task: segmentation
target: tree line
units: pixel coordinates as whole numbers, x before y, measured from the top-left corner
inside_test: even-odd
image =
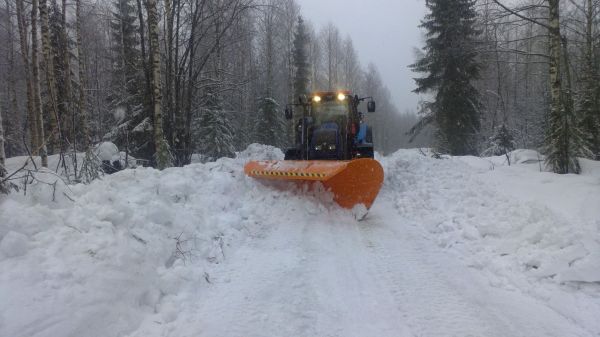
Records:
[[[86,152],[100,141],[111,141],[132,156],[158,168],[189,164],[195,152],[212,159],[232,155],[251,143],[258,142],[283,148],[290,145],[293,123],[286,121],[283,112],[285,104],[294,102],[299,95],[314,90],[348,89],[361,95],[372,96],[378,100],[379,112],[371,121],[382,130],[375,135],[381,151],[393,151],[403,141],[395,130],[416,121],[413,115],[401,115],[391,101],[391,96],[374,64],[362,66],[350,35],[345,37],[333,23],[317,28],[301,15],[299,3],[293,0],[57,0],[6,0],[0,6],[0,50],[3,60],[0,64],[0,109],[3,119],[5,156],[27,155],[40,156],[45,167],[48,155],[60,154],[62,168],[77,176],[77,153]]]
[[[429,94],[429,98],[420,105],[421,120],[410,131],[415,134],[429,126],[435,130],[436,147],[439,151],[457,155],[502,154],[516,147],[540,149],[545,154],[548,166],[557,173],[580,173],[579,158],[600,159],[600,0],[523,0],[510,2],[501,0],[427,0],[429,13],[422,22],[426,35],[426,45],[412,69],[424,75],[416,80],[418,92]]]

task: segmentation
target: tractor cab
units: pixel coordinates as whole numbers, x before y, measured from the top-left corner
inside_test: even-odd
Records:
[[[302,116],[296,124],[295,133],[296,146],[286,151],[286,159],[291,160],[350,160],[356,158],[373,158],[373,147],[372,140],[367,139],[370,134],[370,130],[366,124],[362,123],[361,113],[358,112],[358,105],[363,99],[351,95],[350,91],[340,91],[336,92],[315,92],[307,98],[301,98],[299,103],[293,106],[301,106]],[[368,110],[374,112],[374,101],[369,101]],[[292,114],[288,107],[286,111],[286,118],[293,119]]]

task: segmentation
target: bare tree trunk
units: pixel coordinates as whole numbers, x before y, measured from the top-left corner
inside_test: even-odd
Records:
[[[569,148],[570,134],[566,122],[568,124],[566,107],[563,92],[563,84],[561,78],[561,67],[563,63],[560,24],[560,0],[548,0],[549,10],[549,50],[550,66],[549,70],[550,80],[551,105],[550,114],[550,123],[547,142],[546,142],[550,149],[547,161],[556,173],[570,173],[569,156],[570,158]]]
[[[40,91],[40,82],[38,58],[37,56],[38,50],[37,44],[38,42],[37,32],[38,0],[32,0],[31,21],[31,58],[32,70],[33,106],[37,127],[37,132],[39,139],[39,143],[38,147],[42,162],[42,167],[47,167],[48,163],[46,143],[44,132],[44,127]]]
[[[50,43],[49,24],[47,0],[39,0],[39,5],[42,40],[42,48],[44,57],[46,74],[46,80],[50,99],[50,103],[52,110],[49,116],[50,141],[49,145],[52,152],[55,153],[60,141],[60,129],[58,111],[56,84],[54,71],[53,50]]]
[[[2,114],[1,103],[0,106],[0,181],[6,174],[5,164],[6,158],[4,146],[5,141],[4,137],[3,124]],[[0,187],[0,191],[2,189],[1,185]]]
[[[156,0],[148,0],[147,5],[148,21],[150,40],[150,54],[152,73],[153,98],[154,136],[156,165],[158,169],[163,169],[172,166],[168,145],[164,137],[163,129],[162,112],[161,65],[158,26],[158,16]]]
[[[174,115],[173,92],[173,77],[174,73],[173,68],[173,51],[174,47],[173,45],[174,41],[173,37],[174,21],[174,16],[175,12],[172,0],[164,0],[165,6],[165,13],[166,35],[165,42],[166,48],[166,58],[165,89],[165,107],[167,111],[167,116],[168,124],[166,128],[167,139],[169,140],[170,144],[173,144],[173,137]]]
[[[549,20],[550,30],[549,32],[550,36],[549,43],[550,69],[549,67],[550,75],[551,99],[551,114],[560,114],[562,107],[561,93],[562,89],[561,78],[561,62],[562,64],[561,49],[560,20],[559,11],[559,0],[549,0]]]
[[[192,107],[194,92],[194,79],[195,55],[195,42],[197,25],[200,19],[200,14],[201,10],[204,6],[205,1],[202,1],[202,7],[196,0],[196,7],[192,12],[193,14],[190,29],[190,35],[188,43],[189,54],[189,58],[187,80],[187,92],[185,112],[185,125],[181,128],[184,134],[180,136],[184,138],[181,158],[178,160],[182,166],[191,162],[191,133],[192,111]],[[183,118],[181,120],[183,123]]]
[[[174,87],[174,118],[172,127],[173,131],[172,139],[173,149],[175,156],[176,166],[182,166],[185,164],[181,157],[183,140],[182,137],[182,128],[181,100],[183,95],[182,90],[182,82],[184,69],[183,68],[183,61],[180,65],[179,51],[181,12],[181,2],[177,0],[175,1],[176,13],[176,23],[174,64],[173,68],[176,72]]]
[[[333,75],[332,77],[333,69],[332,51],[331,30],[331,26],[328,26],[329,30],[327,34],[327,49],[328,71],[328,90],[333,90],[333,80],[332,82]]]
[[[266,56],[266,87],[265,98],[271,98],[273,95],[273,81],[274,55],[275,52],[274,47],[274,15],[274,9],[269,9],[269,11],[266,15],[267,17],[265,18],[266,26],[265,36],[266,42],[266,48],[265,52]]]
[[[151,105],[152,95],[151,80],[151,76],[148,64],[147,57],[146,46],[145,29],[143,13],[142,8],[142,4],[141,0],[137,0],[137,4],[139,25],[140,44],[143,70],[144,70],[146,94],[145,103],[147,106]]]
[[[14,30],[11,14],[12,8],[10,0],[6,0],[6,28],[8,36],[8,45],[6,49],[6,63],[8,67],[6,76],[7,94],[7,113],[6,113],[9,129],[13,128],[18,122],[19,115],[17,103],[16,85],[15,66],[15,56],[14,45],[15,41]],[[14,132],[17,130],[11,130]]]
[[[547,144],[549,151],[546,162],[551,165],[555,173],[565,174],[570,173],[580,173],[580,165],[577,158],[585,153],[581,131],[577,125],[577,118],[575,114],[571,86],[570,65],[567,50],[567,41],[560,33],[559,6],[560,0],[548,0],[550,17],[549,23],[550,27],[550,71],[552,104],[549,121],[550,125],[547,137]],[[561,83],[561,65],[565,67],[563,72],[566,76],[566,83]]]
[[[91,145],[91,141],[88,122],[88,116],[85,101],[86,103],[85,88],[85,63],[84,52],[82,47],[81,24],[81,0],[75,0],[76,8],[76,34],[78,62],[79,92],[78,105],[77,103],[80,120],[80,126],[82,130],[85,150],[88,150]],[[73,127],[75,130],[75,125]]]
[[[72,102],[73,98],[71,84],[71,75],[70,56],[67,26],[66,11],[67,7],[66,4],[66,0],[62,0],[61,32],[63,41],[62,49],[63,47],[63,62],[65,74],[64,75],[64,91],[65,93],[64,102],[61,102],[61,107],[63,119],[63,123],[61,129],[65,138],[70,141],[73,147],[73,151],[76,152],[76,114],[73,108]],[[69,128],[67,116],[71,115],[71,124]]]
[[[525,97],[530,97],[530,81],[531,73],[530,69],[531,65],[531,55],[533,47],[533,43],[531,39],[533,35],[533,24],[528,22],[527,35],[527,42],[526,57],[524,73],[525,77],[524,82],[524,93]],[[524,147],[528,148],[532,145],[531,138],[528,125],[529,121],[527,117],[525,117],[524,122],[525,123],[523,133],[524,131]],[[526,105],[529,106],[529,104]]]
[[[5,139],[4,137],[3,120],[2,115],[3,113],[1,109],[2,105],[0,101],[0,193],[7,193],[10,191],[11,183],[6,181],[5,180],[8,174],[6,167]],[[12,41],[9,42],[12,43]]]
[[[27,29],[24,16],[24,11],[23,0],[16,0],[16,7],[17,19],[20,41],[20,48],[23,61],[25,77],[27,97],[27,117],[31,147],[33,155],[38,155],[39,144],[40,142],[38,132],[37,120],[34,108],[34,100],[33,87],[31,75],[31,70],[27,34]]]
[[[598,83],[598,77],[597,58],[594,53],[595,49],[594,24],[597,19],[595,16],[596,9],[592,0],[587,0],[585,11],[585,35],[584,54],[583,79],[582,112],[580,121],[582,129],[584,133],[585,145],[589,146],[589,152],[588,157],[591,159],[600,159],[600,87]]]

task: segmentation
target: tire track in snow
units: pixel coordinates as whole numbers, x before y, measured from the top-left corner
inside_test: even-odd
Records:
[[[371,269],[372,261],[368,260],[367,250],[362,244],[361,234],[354,220],[347,214],[335,210],[311,216],[301,223],[282,221],[274,229],[253,238],[211,272],[212,286],[200,288],[195,296],[197,304],[181,309],[178,319],[164,328],[164,336],[242,336],[246,337],[273,336],[292,336],[355,337],[369,336],[388,337],[410,336],[387,291],[382,291]]]
[[[393,301],[386,291],[382,291],[381,284],[375,277],[366,247],[362,243],[362,236],[355,220],[347,216],[335,217],[313,229],[313,245],[319,273],[313,282],[318,282],[319,300],[324,309],[319,326],[319,336],[376,336],[380,337],[389,336],[410,336],[408,330]]]
[[[576,325],[544,304],[525,294],[515,291],[509,291],[493,287],[482,275],[462,264],[452,252],[439,247],[414,223],[400,216],[389,199],[382,196],[366,221],[360,225],[365,245],[371,249],[376,270],[394,299],[405,320],[415,336],[584,336],[590,335]]]
[[[414,336],[505,336],[505,334],[496,334],[493,320],[471,303],[466,300],[449,284],[444,281],[443,275],[446,268],[422,246],[421,241],[427,239],[412,235],[406,228],[406,224],[398,224],[407,234],[400,238],[394,231],[389,230],[390,223],[384,223],[373,211],[368,220],[360,226],[364,239],[365,245],[370,248],[378,278],[382,279],[385,284],[385,289],[390,293],[403,317],[407,322]]]
[[[216,268],[213,275],[214,285],[210,287],[205,294],[198,296],[198,300],[202,302],[193,312],[193,317],[189,318],[195,326],[190,330],[198,332],[194,336],[242,336],[246,337],[271,336],[315,336],[314,322],[316,318],[315,306],[313,302],[314,291],[303,275],[312,273],[307,257],[302,254],[294,241],[287,238],[281,227],[274,231],[266,233],[266,237],[257,237],[241,248],[226,262],[220,268]],[[297,237],[303,235],[301,230],[287,227],[288,233]]]

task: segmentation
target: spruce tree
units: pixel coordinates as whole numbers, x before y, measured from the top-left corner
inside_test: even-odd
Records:
[[[310,65],[308,61],[308,46],[310,38],[305,26],[303,18],[299,16],[293,43],[294,48],[293,51],[293,56],[295,72],[294,79],[294,100],[296,100],[302,95],[307,94],[309,85],[310,71]]]
[[[117,0],[113,5],[113,18],[111,22],[112,38],[112,46],[113,80],[117,86],[113,90],[114,105],[135,105],[140,99],[140,86],[141,52],[139,48],[139,43],[137,35],[138,28],[136,14],[136,9],[132,0]]]
[[[109,103],[113,112],[115,128],[105,137],[114,142],[122,149],[126,149],[138,158],[152,160],[155,153],[152,130],[152,116],[144,96],[144,78],[140,46],[138,35],[138,24],[135,4],[133,0],[116,0],[113,4],[113,17],[111,21],[112,43],[112,83],[110,99]]]
[[[434,98],[427,104],[428,110],[427,115],[423,117],[424,123],[418,124],[421,128],[428,124],[433,124],[437,128],[436,135],[437,147],[439,151],[446,152],[453,155],[472,155],[477,154],[477,141],[480,124],[480,107],[479,94],[472,82],[479,78],[480,66],[477,60],[478,55],[475,44],[476,37],[479,33],[475,26],[476,22],[475,0],[431,0],[426,4],[430,11],[422,22],[421,27],[427,29],[425,52],[424,56],[411,66],[413,71],[427,74],[423,77],[415,79],[417,86],[416,93],[432,93]]]
[[[508,128],[505,123],[500,126],[496,128],[495,132],[493,137],[491,137],[488,149],[485,150],[483,154],[486,155],[493,155],[495,156],[504,155],[514,150],[515,150],[516,146],[513,135]]]
[[[200,135],[199,136],[200,141],[199,146],[200,152],[211,160],[215,160],[222,157],[234,157],[235,153],[232,126],[228,113],[224,108],[224,103],[220,94],[214,92],[214,87],[208,87],[204,96],[206,100],[204,107],[201,111]]]
[[[600,160],[600,95],[600,71],[598,63],[600,56],[595,54],[596,43],[594,39],[594,6],[591,0],[587,0],[586,9],[586,18],[585,41],[583,51],[583,67],[582,71],[583,75],[581,79],[582,85],[580,96],[579,112],[580,118],[580,127],[582,131],[584,140],[584,144],[589,150],[589,158]]]
[[[256,138],[259,143],[279,147],[283,147],[285,140],[285,123],[280,112],[279,105],[275,99],[271,97],[261,97],[258,101],[258,112],[255,129],[256,131]]]
[[[579,113],[579,127],[581,130],[584,144],[589,150],[589,155],[590,159],[600,159],[600,101],[597,96],[597,92],[598,80],[596,80],[592,69],[591,71],[585,71],[583,82],[584,87],[580,96]]]

